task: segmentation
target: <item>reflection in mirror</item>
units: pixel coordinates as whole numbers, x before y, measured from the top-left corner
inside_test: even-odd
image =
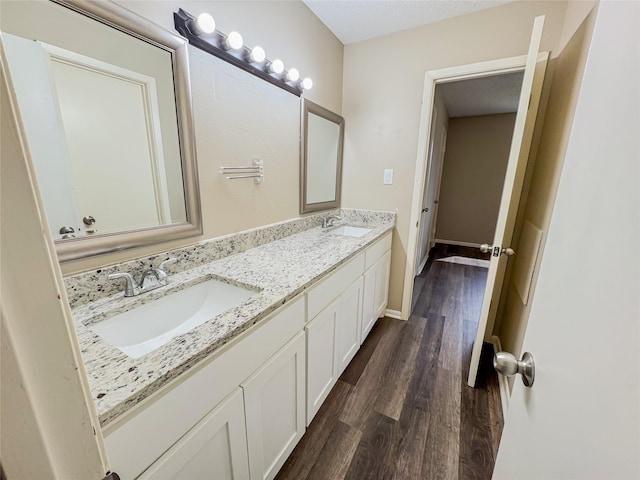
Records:
[[[344,131],[344,118],[306,99],[303,99],[301,124],[302,128],[301,139],[301,179],[300,212],[305,213],[336,208],[340,207],[340,199],[343,143]]]
[[[193,143],[188,67],[184,40],[114,4],[71,1],[56,2],[8,2],[3,6],[2,43],[52,236],[56,240],[59,257],[61,261],[202,233]]]

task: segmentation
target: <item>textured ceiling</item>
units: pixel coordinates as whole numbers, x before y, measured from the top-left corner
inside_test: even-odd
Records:
[[[516,112],[519,100],[523,76],[523,72],[506,74],[441,84],[437,85],[437,93],[442,95],[450,118]]]
[[[466,14],[508,3],[515,0],[302,0],[315,14],[336,36],[344,45],[381,36],[449,18]]]

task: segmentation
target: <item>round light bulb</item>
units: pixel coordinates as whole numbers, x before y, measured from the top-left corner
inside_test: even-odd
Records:
[[[231,49],[238,50],[242,48],[243,44],[243,39],[240,33],[236,32],[237,31],[232,31],[227,37],[225,41],[226,46]]]
[[[209,34],[215,32],[215,20],[210,14],[206,13],[201,13],[197,18],[197,23],[196,21],[197,28],[200,32]]]
[[[311,89],[313,85],[313,81],[308,77],[307,77],[302,80],[301,85],[303,89],[307,90]]]
[[[255,46],[251,51],[249,58],[250,61],[256,63],[260,63],[264,61],[266,57],[266,56],[265,52],[263,48],[259,46]]]
[[[297,81],[300,77],[300,75],[297,69],[293,68],[292,68],[288,70],[286,77],[287,80],[293,82]]]
[[[270,73],[281,74],[284,70],[284,65],[282,61],[278,59],[275,60],[270,63],[269,68]]]

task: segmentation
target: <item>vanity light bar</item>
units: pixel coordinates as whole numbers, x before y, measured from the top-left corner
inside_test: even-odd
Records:
[[[297,69],[293,68],[285,70],[283,62],[278,59],[270,61],[266,58],[264,50],[257,45],[253,49],[244,45],[242,37],[238,32],[232,32],[226,35],[215,28],[215,22],[212,16],[206,13],[196,17],[180,8],[174,15],[174,24],[177,31],[188,40],[190,44],[287,91],[298,96],[312,87],[313,83],[309,77],[300,80],[300,75]]]

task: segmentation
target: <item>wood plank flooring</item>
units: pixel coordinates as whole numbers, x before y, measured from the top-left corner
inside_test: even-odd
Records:
[[[497,377],[491,365],[492,352],[487,344],[483,355],[476,389],[466,386],[471,349],[477,326],[487,272],[485,268],[436,261],[440,258],[456,255],[477,258],[488,258],[475,249],[436,245],[424,270],[415,281],[413,315],[407,322],[386,318],[380,319],[349,366],[341,376],[300,442],[279,473],[275,480],[332,480],[395,479],[399,480],[440,479],[447,480],[490,479],[503,425]]]

